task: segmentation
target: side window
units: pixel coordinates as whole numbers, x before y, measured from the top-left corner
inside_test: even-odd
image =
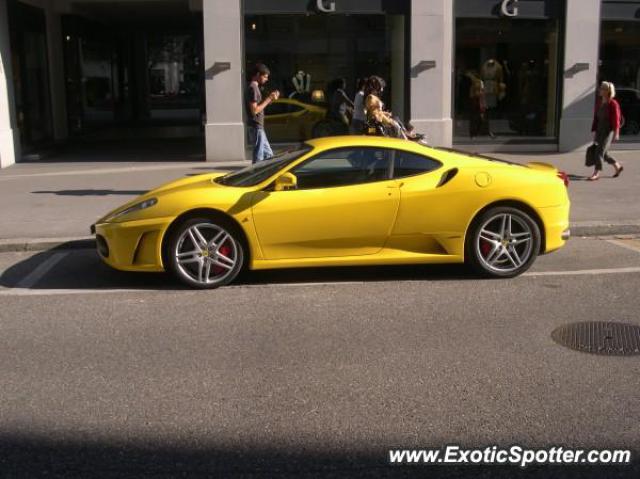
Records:
[[[440,167],[441,163],[437,161],[419,154],[398,150],[396,150],[395,154],[393,174],[394,178],[399,178],[417,175],[432,171]]]
[[[297,178],[297,189],[324,188],[353,185],[385,180],[389,178],[389,171],[391,151],[377,148],[345,148],[324,152],[296,167],[291,171]]]
[[[291,113],[297,113],[303,110],[304,108],[298,105],[293,104],[289,104],[288,107],[288,112]]]

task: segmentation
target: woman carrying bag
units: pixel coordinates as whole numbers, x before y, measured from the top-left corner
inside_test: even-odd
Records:
[[[618,177],[623,170],[623,166],[609,155],[608,151],[613,141],[619,139],[619,135],[621,123],[621,115],[619,103],[615,99],[615,88],[613,84],[609,82],[602,82],[599,89],[599,97],[596,105],[592,127],[592,131],[594,135],[595,155],[594,153],[595,166],[594,173],[587,179],[590,181],[598,180],[603,167],[603,160],[614,166],[615,170],[613,177]]]

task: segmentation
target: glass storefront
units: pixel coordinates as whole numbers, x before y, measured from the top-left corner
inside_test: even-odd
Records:
[[[8,3],[13,78],[15,95],[17,122],[22,148],[26,152],[52,141],[53,134],[49,84],[49,76],[47,50],[45,18],[42,10],[14,0]]]
[[[598,81],[608,81],[614,83],[624,119],[620,141],[640,142],[640,23],[639,19],[629,20],[606,20],[602,22],[601,31],[600,59],[599,64]],[[640,12],[640,3],[636,3],[635,8]]]
[[[455,28],[454,126],[454,142],[474,142],[555,141],[558,133],[559,83],[559,45],[560,33],[559,8],[549,9],[545,2],[519,2],[518,16],[502,16],[494,1],[480,1],[473,4],[467,3],[463,11],[458,0]],[[527,15],[527,8],[531,8],[531,15]]]
[[[353,99],[358,81],[370,75],[379,75],[388,82],[383,101],[397,115],[403,118],[405,111],[405,16],[401,14],[273,14],[252,15],[247,14],[245,18],[245,63],[247,73],[256,62],[263,62],[271,69],[271,78],[264,91],[278,89],[281,93],[281,99],[271,104],[265,111],[265,127],[271,142],[299,141],[319,136],[347,133],[348,125],[332,118],[328,112],[331,96],[344,78],[347,96]]]
[[[146,28],[124,29],[118,32],[85,18],[68,15],[63,17],[63,36],[66,86],[67,90],[67,109],[71,134],[82,135],[109,127],[118,128],[136,126],[201,126],[204,107],[204,83],[201,15],[193,19],[193,28],[162,32],[154,24],[142,25]],[[113,22],[123,22],[119,17]]]

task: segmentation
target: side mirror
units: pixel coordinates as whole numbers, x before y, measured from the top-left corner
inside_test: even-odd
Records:
[[[297,186],[297,180],[296,176],[291,173],[287,172],[276,178],[274,187],[274,191],[283,191],[291,189],[295,189]]]

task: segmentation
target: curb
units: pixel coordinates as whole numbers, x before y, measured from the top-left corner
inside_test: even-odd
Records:
[[[28,239],[8,239],[0,240],[0,253],[11,252],[17,252],[40,251],[54,249],[95,249],[95,238],[91,237],[76,237],[74,238],[50,238]]]
[[[640,235],[640,222],[636,221],[630,221],[625,223],[619,222],[615,223],[599,222],[583,222],[570,224],[571,235],[574,237],[578,237],[582,236],[587,237],[621,235]]]
[[[96,249],[95,237],[89,236],[87,237],[51,238],[25,239],[8,239],[0,240],[0,253],[13,252],[22,252],[52,250],[81,249]],[[583,223],[570,223],[571,237],[592,237],[613,236],[617,235],[626,236],[631,236],[640,235],[640,221],[636,222],[622,223],[607,223],[603,222]]]

